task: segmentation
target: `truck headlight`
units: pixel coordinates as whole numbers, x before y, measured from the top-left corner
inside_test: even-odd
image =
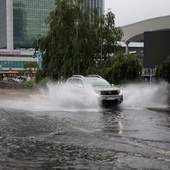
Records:
[[[122,94],[123,93],[122,90],[118,90],[119,94]]]
[[[99,91],[95,90],[95,93],[99,95],[101,95],[101,91]]]

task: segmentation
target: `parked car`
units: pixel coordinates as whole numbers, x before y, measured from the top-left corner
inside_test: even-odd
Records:
[[[119,104],[123,102],[123,95],[122,90],[113,85],[112,85],[107,81],[105,79],[98,75],[90,75],[86,76],[78,75],[74,75],[68,79],[66,83],[68,83],[80,88],[84,89],[83,92],[86,88],[87,90],[89,86],[93,88],[91,89],[94,90],[95,94],[97,97],[101,106],[114,106]]]

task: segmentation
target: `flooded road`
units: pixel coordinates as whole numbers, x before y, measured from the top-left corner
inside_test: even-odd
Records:
[[[159,107],[163,108],[167,107],[164,99],[159,98],[159,101],[156,100],[160,94],[159,88],[162,93],[162,87],[152,87],[152,92],[148,86],[147,92],[149,97],[144,99],[146,88],[139,89],[139,86],[130,86],[124,88],[124,102],[118,107],[110,109],[104,109],[96,106],[96,102],[90,102],[84,106],[77,99],[75,104],[71,100],[74,96],[64,94],[67,101],[63,100],[62,97],[64,92],[61,90],[63,87],[56,90],[56,86],[50,86],[49,97],[41,97],[45,93],[30,95],[19,95],[10,93],[0,93],[0,169],[5,170],[22,170],[71,169],[95,170],[128,169],[170,169],[170,111],[156,111],[148,109],[148,107],[153,108]],[[56,101],[56,93],[59,97]],[[133,91],[133,96],[129,95]]]

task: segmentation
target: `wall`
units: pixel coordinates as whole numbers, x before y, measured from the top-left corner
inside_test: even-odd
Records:
[[[154,68],[154,67],[159,65],[163,63],[163,61],[165,61],[170,54],[170,30],[162,30],[158,31],[144,32],[144,67],[150,68]]]

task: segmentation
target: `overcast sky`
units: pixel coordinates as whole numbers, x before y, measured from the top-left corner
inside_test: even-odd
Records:
[[[115,15],[115,20],[116,26],[122,26],[127,25],[132,23],[141,21],[147,19],[163,16],[168,15],[170,15],[170,0],[105,0],[105,11],[107,12],[109,8]]]

